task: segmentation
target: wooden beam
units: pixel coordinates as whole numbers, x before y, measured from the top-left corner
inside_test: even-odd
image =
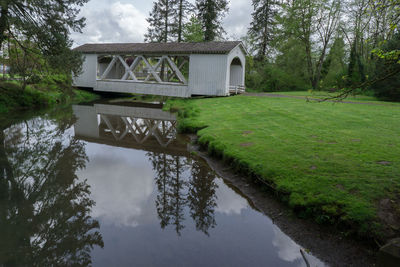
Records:
[[[160,67],[163,60],[164,60],[164,56],[163,56],[158,60],[157,64],[154,66],[154,70],[156,73],[159,67]],[[145,81],[146,82],[150,79],[151,75],[151,73],[149,73],[146,78]]]
[[[174,71],[178,78],[182,83],[186,85],[187,83],[186,79],[185,78],[176,65],[168,56],[167,58],[166,58],[170,66]]]
[[[182,63],[178,66],[179,70],[181,70],[184,65],[189,62],[187,59],[184,59]],[[175,77],[176,75],[175,71],[173,74],[169,79],[169,81]]]
[[[113,58],[109,64],[106,69],[101,76],[100,79],[105,79],[105,78],[109,73],[117,60],[117,57],[115,56],[113,56]]]
[[[137,81],[137,78],[136,77],[128,65],[123,58],[119,55],[117,56],[120,61],[124,67],[125,69],[125,74],[123,75],[122,80],[126,80],[128,76],[128,74],[130,75],[133,81]]]
[[[157,82],[162,83],[162,81],[158,74],[156,72],[153,68],[153,67],[147,60],[144,56],[141,56],[142,59],[148,68],[150,72],[156,80]]]

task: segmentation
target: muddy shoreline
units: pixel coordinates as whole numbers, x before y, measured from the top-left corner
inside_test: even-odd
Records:
[[[346,237],[335,228],[324,225],[320,225],[309,219],[303,219],[296,217],[290,209],[269,192],[261,188],[259,184],[247,177],[236,173],[219,159],[209,156],[207,152],[202,150],[197,144],[197,135],[189,135],[191,140],[189,150],[196,153],[207,162],[212,169],[231,186],[239,191],[242,195],[246,197],[255,208],[266,215],[286,234],[306,250],[308,250],[324,262],[329,266],[376,266],[378,249],[368,244],[364,244],[359,241]]]

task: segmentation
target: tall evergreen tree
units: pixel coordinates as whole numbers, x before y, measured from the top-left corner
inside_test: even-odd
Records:
[[[147,20],[149,23],[148,33],[145,36],[145,42],[163,42],[174,41],[175,37],[174,29],[176,28],[175,19],[177,12],[175,8],[176,0],[159,0],[154,3],[152,11],[150,12],[150,16]]]
[[[275,17],[277,11],[275,8],[276,4],[277,4],[275,0],[253,0],[252,3],[254,10],[252,14],[253,19],[250,25],[249,32],[248,30],[249,35],[252,39],[257,52],[257,57],[261,59],[265,57],[267,53],[267,49],[269,44],[273,38],[273,33],[276,22]]]
[[[192,12],[194,8],[192,4],[186,0],[178,0],[177,5],[177,21],[176,26],[177,24],[176,30],[177,38],[177,42],[182,42],[183,40],[183,36],[184,26],[187,19],[188,14]]]
[[[148,19],[149,24],[148,32],[145,36],[145,42],[182,42],[183,30],[183,26],[187,19],[187,15],[192,9],[192,5],[186,0],[159,0],[154,3],[153,8]]]
[[[217,37],[221,37],[224,32],[222,25],[222,19],[225,14],[229,11],[228,4],[229,2],[226,0],[196,0],[196,6],[200,22],[201,22],[204,33],[204,41],[214,41]]]

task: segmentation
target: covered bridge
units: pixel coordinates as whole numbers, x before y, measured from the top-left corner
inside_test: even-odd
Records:
[[[246,50],[240,41],[229,41],[225,42],[179,43],[121,43],[99,44],[86,44],[73,49],[85,55],[81,74],[74,78],[74,85],[78,87],[89,87],[97,91],[146,94],[182,97],[189,97],[195,95],[225,96],[234,93],[244,92]]]

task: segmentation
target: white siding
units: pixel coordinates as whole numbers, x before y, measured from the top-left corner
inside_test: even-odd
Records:
[[[190,94],[188,86],[184,85],[160,84],[156,83],[147,83],[127,81],[118,81],[120,80],[106,81],[98,80],[95,89],[97,91],[128,93],[148,94],[165,96],[186,97],[190,97]]]
[[[97,55],[95,54],[87,54],[85,55],[84,56],[84,60],[82,66],[82,72],[79,76],[75,77],[73,77],[73,82],[74,86],[81,87],[88,87],[95,88],[96,84],[97,68]]]
[[[149,94],[182,97],[189,97],[192,95],[209,95],[222,96],[229,95],[229,85],[244,85],[245,77],[245,64],[246,60],[244,52],[240,44],[229,53],[225,55],[217,54],[194,54],[190,55],[189,74],[188,85],[163,84],[151,83],[138,83],[127,81],[110,80],[106,81],[97,80],[97,70],[98,66],[96,54],[86,54],[84,62],[82,67],[83,73],[77,77],[74,77],[74,85],[80,87],[92,87],[94,90],[112,92]],[[115,78],[120,79],[124,72],[123,68],[118,63],[106,78],[110,79]],[[233,65],[231,70],[231,62],[236,56],[242,63],[242,69],[238,66]],[[103,71],[107,64],[100,64],[99,68]],[[234,73],[231,78],[231,71]],[[241,70],[242,75],[238,75]]]
[[[227,76],[227,55],[216,55],[198,54],[194,54],[190,56],[189,79],[189,88],[192,95],[215,95],[222,96],[227,94],[226,88],[227,88],[226,82]]]
[[[77,120],[74,126],[75,135],[95,138],[99,138],[99,130],[96,110],[91,106],[75,105],[73,105],[73,114],[76,116]]]

